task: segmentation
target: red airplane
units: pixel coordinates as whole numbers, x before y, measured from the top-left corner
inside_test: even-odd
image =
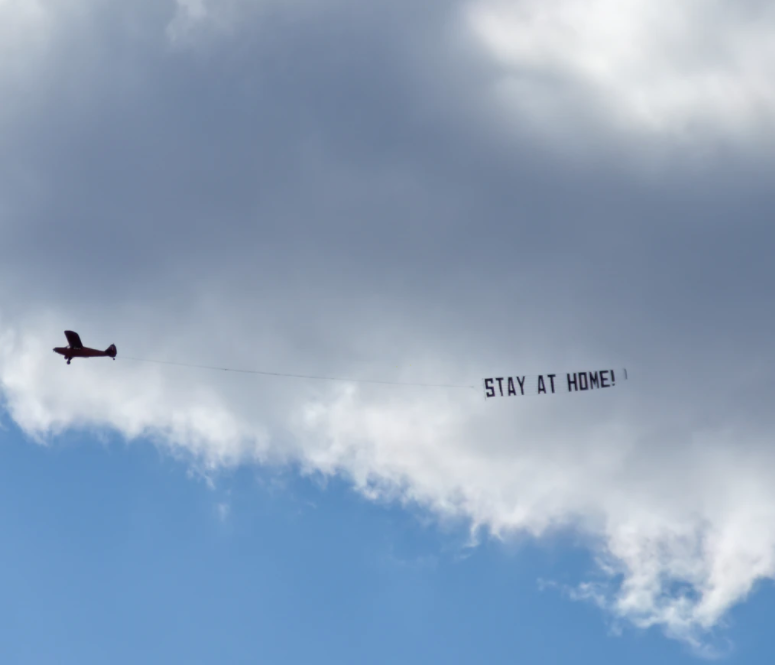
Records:
[[[78,334],[72,331],[65,331],[64,333],[69,343],[69,347],[55,347],[53,351],[64,356],[67,360],[67,364],[70,364],[72,358],[77,357],[89,358],[90,357],[110,357],[114,359],[117,353],[116,345],[111,344],[104,352],[93,348],[84,347]]]

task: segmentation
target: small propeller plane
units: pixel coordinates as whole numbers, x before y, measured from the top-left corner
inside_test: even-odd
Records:
[[[65,331],[64,333],[69,343],[69,347],[55,347],[53,351],[65,357],[67,361],[67,365],[71,363],[72,358],[77,357],[89,358],[90,357],[110,357],[115,359],[117,352],[116,346],[112,344],[104,351],[83,346],[80,337],[76,332],[70,331]]]

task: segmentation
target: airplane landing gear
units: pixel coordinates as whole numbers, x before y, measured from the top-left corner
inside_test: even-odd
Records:
[[[67,361],[68,366],[71,362],[71,359],[68,358]]]

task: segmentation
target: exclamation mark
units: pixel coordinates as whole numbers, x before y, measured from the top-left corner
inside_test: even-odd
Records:
[[[612,386],[615,386],[615,374],[613,368],[611,371],[612,382]]]

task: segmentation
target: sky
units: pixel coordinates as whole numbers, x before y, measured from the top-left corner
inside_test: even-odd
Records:
[[[0,434],[4,575],[0,651],[8,662],[178,661],[364,662],[563,662],[577,657],[596,662],[763,662],[772,649],[764,620],[775,604],[775,453],[772,449],[773,226],[770,222],[775,90],[774,9],[761,2],[518,0],[372,0],[234,0],[7,2],[0,3]],[[611,390],[484,400],[482,378],[625,368],[629,378]],[[474,385],[476,389],[375,384],[221,372],[152,361],[392,382]],[[65,344],[63,330],[77,330],[87,346],[118,348],[118,358],[65,361],[51,349]]]

